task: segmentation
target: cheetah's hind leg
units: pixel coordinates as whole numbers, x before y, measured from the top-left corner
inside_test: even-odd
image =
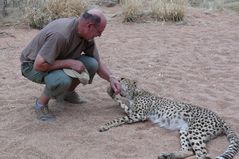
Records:
[[[188,134],[188,138],[191,146],[195,154],[198,159],[211,159],[207,153],[206,145],[206,141],[208,141],[208,138],[211,136],[206,134],[202,136],[203,132],[196,128],[189,128],[189,130],[190,134]]]
[[[181,159],[189,157],[194,155],[192,151],[174,151],[176,152],[164,153],[160,154],[160,156],[158,156],[158,159]]]
[[[192,150],[189,142],[187,138],[188,134],[188,132],[186,130],[180,129],[179,135],[180,133],[180,138],[181,150],[179,151],[177,151],[169,153],[163,153],[157,158],[160,159],[180,159],[189,157],[194,155],[193,151]]]

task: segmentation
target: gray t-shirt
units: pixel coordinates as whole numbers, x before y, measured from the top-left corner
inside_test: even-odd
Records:
[[[26,47],[21,54],[20,61],[23,62],[34,61],[37,55],[40,54],[48,63],[52,64],[55,60],[60,59],[75,59],[80,57],[83,52],[88,55],[94,57],[99,61],[99,56],[94,40],[90,41],[81,38],[77,32],[78,18],[63,18],[54,21],[50,23],[38,33],[30,43]]]

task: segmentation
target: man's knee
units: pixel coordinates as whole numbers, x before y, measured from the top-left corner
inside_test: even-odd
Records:
[[[96,59],[92,58],[89,60],[88,66],[86,66],[88,71],[92,74],[95,74],[97,72],[99,65],[98,67],[98,63]]]
[[[44,81],[46,85],[47,90],[53,93],[54,94],[60,94],[67,90],[70,86],[72,82],[72,79],[68,76],[61,70],[58,70],[54,71],[48,74],[44,79]]]
[[[93,75],[97,72],[99,65],[96,59],[92,57],[83,55],[84,56],[82,56],[78,59],[83,63],[90,74]]]

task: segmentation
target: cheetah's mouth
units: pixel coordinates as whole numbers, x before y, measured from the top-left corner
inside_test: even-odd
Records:
[[[119,93],[121,97],[126,97],[126,95],[122,93],[122,91]]]

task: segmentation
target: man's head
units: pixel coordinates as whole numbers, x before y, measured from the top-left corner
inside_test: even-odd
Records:
[[[86,39],[87,40],[92,40],[94,37],[101,36],[101,35],[104,30],[106,26],[107,21],[102,11],[98,9],[90,9],[92,10],[85,11],[81,17],[80,18],[78,26],[78,32],[82,38]]]

